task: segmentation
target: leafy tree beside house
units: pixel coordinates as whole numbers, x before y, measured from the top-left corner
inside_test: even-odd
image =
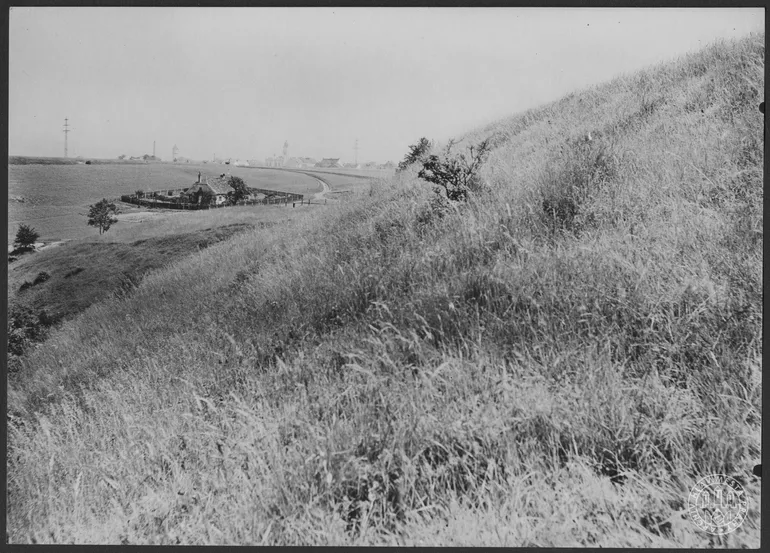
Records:
[[[116,215],[120,212],[114,203],[108,202],[105,198],[99,202],[90,206],[87,225],[99,228],[100,235],[108,230],[117,220]]]
[[[18,250],[25,251],[34,250],[34,245],[39,237],[39,233],[36,232],[34,228],[22,223],[20,224],[15,238],[14,245]]]
[[[248,197],[250,193],[249,189],[241,178],[234,176],[230,176],[228,180],[228,184],[233,190],[227,193],[228,203],[232,205]]]

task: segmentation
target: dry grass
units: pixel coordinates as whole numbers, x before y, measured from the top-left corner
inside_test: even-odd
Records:
[[[8,529],[10,542],[200,544],[425,545],[759,547],[759,482],[750,473],[760,454],[762,343],[762,119],[756,107],[764,95],[764,34],[736,42],[717,44],[672,64],[621,78],[470,134],[468,141],[495,134],[498,144],[484,170],[488,188],[458,212],[427,222],[419,217],[433,193],[408,171],[348,203],[311,211],[280,229],[244,233],[148,276],[130,296],[95,304],[26,357],[18,380],[9,386]],[[749,513],[741,527],[722,542],[711,539],[686,518],[686,495],[698,479],[716,471],[743,481],[749,496]],[[576,140],[590,131],[595,138],[589,145]],[[543,209],[545,201],[571,209]]]

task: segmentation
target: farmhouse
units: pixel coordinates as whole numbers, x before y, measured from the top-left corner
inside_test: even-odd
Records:
[[[226,199],[226,195],[229,188],[225,179],[221,177],[213,179],[210,184],[208,177],[205,177],[205,182],[201,182],[201,174],[199,171],[197,181],[182,194],[191,200],[191,202],[200,204],[204,202],[206,197],[210,198],[210,201],[218,205],[225,203]]]

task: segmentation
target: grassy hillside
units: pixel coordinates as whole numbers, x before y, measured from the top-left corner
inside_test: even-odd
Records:
[[[21,335],[39,340],[45,328],[71,318],[110,294],[130,292],[149,271],[165,266],[177,259],[221,241],[252,226],[242,224],[203,229],[192,233],[170,235],[138,240],[129,244],[117,242],[89,242],[71,243],[30,256],[9,274],[9,328],[24,329],[22,333],[16,333],[17,340],[11,340],[13,354],[19,354],[25,342]]]
[[[621,78],[468,134],[465,145],[492,136],[496,147],[482,169],[483,189],[447,215],[433,207],[431,187],[408,169],[383,186],[275,228],[245,233],[148,276],[130,296],[93,305],[25,358],[19,376],[9,387],[8,530],[10,541],[219,544],[373,544],[546,546],[759,547],[759,481],[750,474],[761,453],[763,118],[756,108],[764,96],[764,35],[716,45],[667,65]],[[688,492],[701,477],[716,472],[732,475],[748,489],[749,509],[744,525],[725,539],[712,538],[695,527],[686,514]]]

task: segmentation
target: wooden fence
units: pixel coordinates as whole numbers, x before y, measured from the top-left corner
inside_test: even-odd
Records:
[[[310,205],[310,200],[305,200],[303,195],[261,190],[259,189],[251,189],[261,193],[269,192],[272,195],[259,200],[242,200],[234,204],[212,204],[204,205],[192,203],[171,202],[165,201],[155,200],[151,198],[139,198],[134,195],[124,195],[120,197],[121,201],[143,207],[188,210],[214,209],[238,206],[261,205],[280,205],[287,206],[290,204]]]

